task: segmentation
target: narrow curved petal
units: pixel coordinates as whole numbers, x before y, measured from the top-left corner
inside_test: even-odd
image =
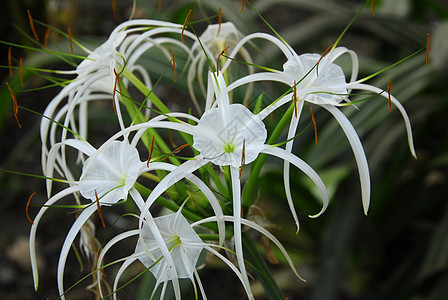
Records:
[[[344,132],[352,148],[358,168],[361,186],[362,201],[363,205],[364,212],[366,216],[369,208],[370,200],[371,189],[369,169],[367,159],[363,147],[359,138],[354,128],[350,122],[347,118],[338,108],[328,105],[322,105],[322,107],[329,111],[333,115],[340,125]]]
[[[211,246],[217,246],[215,245],[210,245],[205,244],[204,246],[206,250],[207,250],[216,256],[224,262],[237,276],[243,285],[244,288],[248,297],[248,299],[254,299],[253,294],[251,290],[250,285],[248,285],[247,280],[245,280],[243,275],[240,272],[236,266],[225,257],[217,251],[212,248]]]
[[[406,126],[408,142],[410,151],[413,156],[417,158],[414,146],[412,131],[411,123],[406,111],[399,101],[392,95],[390,95],[385,91],[379,88],[370,85],[357,83],[349,84],[349,88],[362,90],[369,91],[376,93],[381,96],[387,99],[390,97],[391,101],[397,108],[400,112],[402,116]]]
[[[267,40],[275,44],[283,53],[287,59],[291,59],[293,56],[294,51],[291,48],[291,47],[284,42],[273,36],[265,33],[255,33],[248,35],[241,40],[234,48],[230,55],[228,56],[232,57],[235,56],[238,51],[247,43],[252,40],[258,38]],[[223,66],[222,71],[225,71],[228,66],[231,62],[231,60],[230,60]]]
[[[326,209],[329,203],[329,199],[328,192],[323,182],[316,172],[305,162],[296,156],[287,151],[277,147],[271,147],[267,146],[261,153],[271,154],[272,155],[288,161],[304,172],[315,184],[318,188],[321,194],[323,205],[321,210],[318,214],[310,216],[314,218],[320,216]]]
[[[239,268],[241,272],[243,279],[244,284],[249,287],[249,298],[254,298],[251,290],[247,272],[246,269],[244,260],[242,240],[241,225],[241,189],[239,177],[239,170],[233,167],[230,167],[232,184],[233,206],[234,228],[234,240],[236,256]]]
[[[191,173],[187,174],[185,178],[190,181],[197,186],[206,197],[210,204],[217,218],[218,231],[219,235],[219,244],[222,245],[225,239],[225,225],[223,219],[224,215],[222,209],[218,200],[215,195],[209,187],[200,179],[196,176]],[[143,169],[142,172],[153,170],[159,170],[174,171],[178,167],[171,164],[159,162],[151,163],[148,169]],[[139,208],[143,211],[144,203],[142,200],[143,205],[138,204]]]
[[[120,234],[111,239],[102,249],[98,256],[97,263],[97,279],[98,289],[100,293],[101,298],[105,297],[104,296],[102,292],[101,283],[102,274],[101,269],[101,265],[104,258],[109,249],[117,243],[129,237],[136,236],[139,234],[139,230],[131,230]],[[137,259],[135,256],[133,260]],[[125,262],[125,264],[127,260],[126,258]],[[115,289],[115,287],[113,291],[117,290]]]
[[[67,235],[60,253],[57,275],[58,288],[61,299],[64,300],[65,298],[64,294],[63,277],[66,262],[69,251],[72,244],[76,236],[84,224],[98,208],[94,205],[91,205],[83,210],[74,223],[69,231]]]
[[[241,222],[242,224],[251,228],[257,231],[271,240],[279,249],[282,253],[286,259],[289,265],[296,276],[303,281],[305,281],[298,273],[291,258],[284,247],[276,237],[271,233],[265,229],[261,226],[247,219],[241,218]],[[212,216],[191,224],[192,228],[193,227],[200,225],[207,222],[213,221],[217,218]],[[223,220],[230,222],[234,222],[234,217],[230,216],[225,216]]]
[[[206,294],[201,281],[198,273],[196,269],[195,268],[194,274],[197,282],[203,299],[206,300],[207,300]]]
[[[66,196],[79,191],[79,188],[76,186],[72,186],[58,193],[52,197],[45,203],[36,216],[33,221],[30,232],[29,243],[30,256],[35,290],[37,290],[39,281],[38,274],[38,270],[36,252],[36,237],[37,227],[43,215],[49,207],[58,201]]]
[[[297,228],[296,232],[299,232],[300,226],[296,211],[294,205],[291,193],[290,186],[290,162],[286,160],[284,162],[284,181],[285,191],[288,203]],[[289,140],[286,144],[285,149],[288,152],[292,153],[292,151],[294,140],[290,140],[294,137],[296,132],[302,110],[303,109],[304,101],[299,101],[296,108],[297,110],[297,117],[292,117],[290,124],[289,130],[288,131],[287,140]]]
[[[114,280],[113,289],[114,295],[113,293],[114,300],[117,300],[117,294],[118,284],[121,277],[124,272],[133,262],[137,260],[137,259],[138,258],[133,255],[132,255],[128,257],[120,267],[119,270],[118,270]]]
[[[204,159],[198,158],[199,159],[190,160],[185,162],[167,175],[157,185],[153,190],[145,202],[145,205],[142,210],[139,221],[139,227],[142,228],[144,218],[149,215],[149,209],[159,196],[164,192],[170,187],[179,181],[187,177],[187,176],[207,163]]]

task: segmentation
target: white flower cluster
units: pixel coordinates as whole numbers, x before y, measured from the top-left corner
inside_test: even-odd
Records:
[[[330,201],[326,187],[319,176],[308,164],[293,153],[293,143],[303,106],[307,102],[320,106],[330,112],[341,126],[353,150],[359,172],[364,212],[368,211],[370,199],[370,181],[367,160],[358,134],[338,106],[348,102],[352,90],[364,90],[388,98],[401,112],[405,121],[411,151],[415,156],[409,119],[400,103],[386,91],[357,81],[358,59],[354,52],[343,47],[332,47],[325,56],[314,54],[298,54],[281,39],[265,33],[256,33],[244,36],[230,23],[209,26],[200,37],[177,24],[152,20],[132,20],[119,25],[104,44],[89,52],[87,58],[79,64],[75,72],[77,77],[64,87],[47,107],[41,125],[43,174],[50,179],[55,173],[67,180],[69,186],[52,196],[52,179],[47,181],[48,200],[34,219],[30,236],[30,251],[36,290],[38,286],[38,273],[35,244],[37,227],[44,213],[54,204],[70,195],[74,195],[80,211],[65,240],[60,255],[58,269],[58,289],[64,299],[63,275],[67,257],[72,244],[92,215],[103,207],[114,205],[132,199],[139,210],[139,226],[112,238],[100,251],[97,263],[97,278],[101,278],[102,261],[110,247],[129,237],[138,237],[134,252],[123,258],[113,286],[115,291],[125,269],[135,261],[139,261],[156,277],[156,288],[162,284],[162,299],[168,282],[172,282],[176,299],[181,299],[179,278],[189,278],[205,300],[206,295],[197,271],[199,257],[204,249],[223,261],[238,277],[249,299],[253,298],[243,250],[242,227],[246,226],[269,238],[284,254],[294,273],[300,278],[291,260],[280,242],[264,228],[242,216],[242,203],[241,173],[244,165],[252,164],[262,153],[284,160],[284,177],[287,200],[297,228],[299,223],[290,191],[289,168],[291,164],[304,172],[315,184],[322,198],[322,209],[314,218],[324,212]],[[187,57],[186,86],[199,117],[186,112],[172,112],[155,96],[150,73],[141,61],[148,51],[155,49],[175,66],[175,60],[171,47]],[[151,212],[157,200],[178,181],[196,187],[207,202],[213,215],[201,216],[195,219],[183,203],[174,203],[178,210],[169,215],[157,216]],[[113,135],[96,148],[88,142],[89,110],[95,109],[91,102],[112,99],[119,127]],[[165,153],[165,157],[150,155],[147,161],[141,161],[141,146],[145,145],[149,153],[153,153],[155,143],[161,150],[164,139],[155,133],[163,129],[179,132],[191,146],[196,155],[184,159],[182,163],[171,153]],[[244,99],[233,99],[234,89],[244,88],[246,98],[253,99],[251,92],[254,83],[260,81],[283,83],[282,96],[256,112],[251,110]],[[284,54],[283,71],[266,68],[257,73],[248,48],[258,38],[273,44]],[[273,112],[285,106],[294,106],[294,113],[290,116],[286,147],[267,144],[268,134],[264,120]],[[232,215],[227,215],[222,196],[215,192],[217,183],[196,175],[211,171],[219,180],[221,171],[227,172]],[[151,171],[161,171],[165,174],[148,195],[144,196],[138,186],[137,180]],[[232,229],[236,264],[220,253],[226,239],[226,226]],[[335,63],[336,58],[348,54],[352,62],[351,78],[347,80],[342,68]],[[127,92],[131,87],[142,92],[148,104],[143,105],[134,103]],[[247,62],[247,74],[239,76],[232,72],[232,66],[242,63],[232,59],[238,56]],[[74,149],[83,172],[78,179],[68,158]],[[199,233],[214,227],[218,243],[203,240]],[[151,106],[156,108],[157,116],[150,116]],[[231,47],[225,57],[222,51],[227,46]],[[210,66],[208,73],[203,72],[206,65]],[[206,168],[209,163],[217,168]],[[129,116],[133,122],[126,125]]]

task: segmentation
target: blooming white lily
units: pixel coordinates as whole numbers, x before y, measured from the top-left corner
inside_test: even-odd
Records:
[[[80,207],[86,207],[77,219],[71,230],[71,235],[67,235],[66,241],[69,248],[74,238],[82,226],[97,209],[95,202],[98,201],[98,205],[110,205],[118,203],[121,200],[125,200],[129,191],[133,186],[137,178],[146,166],[139,159],[137,150],[126,142],[115,142],[103,151],[98,151],[87,143],[79,140],[66,140],[63,144],[71,146],[84,153],[90,157],[87,161],[93,168],[84,168],[80,181],[76,182],[71,182],[71,186],[63,190],[50,198],[40,210],[34,220],[30,234],[30,253],[35,287],[37,290],[38,282],[37,263],[35,249],[35,242],[37,227],[43,215],[49,207],[53,205],[58,201],[69,195],[79,192],[85,197],[90,200],[92,204],[88,205],[80,205]],[[58,143],[52,148],[49,154],[48,164],[51,165],[62,143]],[[51,190],[51,180],[48,181],[48,190]],[[60,252],[63,256],[64,250]]]
[[[236,28],[234,24],[230,22],[225,22],[227,23],[209,25],[203,33],[198,38],[191,48],[192,61],[188,73],[188,82],[189,93],[192,99],[196,109],[200,114],[203,111],[198,102],[196,95],[198,85],[205,99],[206,91],[206,85],[204,82],[204,67],[207,66],[210,61],[217,61],[219,54],[228,47],[227,52],[231,52],[240,40],[244,38],[243,34]],[[248,50],[243,47],[239,47],[235,54],[240,54],[246,63],[252,63],[252,58]],[[250,85],[246,91],[246,99],[252,91],[251,86]],[[248,65],[248,70],[251,74],[253,71],[253,67]],[[206,103],[205,110],[208,110],[210,103]],[[219,59],[225,62],[225,58],[222,57]]]
[[[121,129],[125,128],[120,106],[118,87],[119,87],[118,76],[124,71],[123,85],[127,88],[130,82],[125,76],[133,78],[150,90],[152,86],[151,79],[145,68],[138,64],[139,58],[152,47],[156,47],[162,51],[169,61],[171,57],[168,51],[161,46],[165,44],[173,44],[188,53],[189,48],[176,39],[160,36],[161,34],[172,33],[181,34],[183,25],[153,20],[132,20],[120,24],[110,35],[107,41],[93,51],[83,48],[88,54],[86,59],[81,62],[75,70],[67,73],[78,75],[75,79],[63,88],[60,92],[50,103],[45,110],[40,129],[42,144],[42,168],[45,174],[48,151],[53,145],[66,139],[69,130],[75,132],[82,138],[86,138],[88,125],[87,118],[88,106],[91,101],[104,100],[113,100],[118,122]],[[149,100],[144,109],[147,119],[149,116],[151,102]],[[61,146],[61,164],[65,165],[65,148]],[[187,31],[182,33],[192,39],[196,37]],[[56,135],[58,129],[62,129],[59,140]],[[77,121],[75,117],[75,108],[79,108]]]
[[[144,205],[144,201],[134,187],[135,182],[142,173],[153,170],[164,170],[171,171],[176,167],[167,163],[157,162],[147,163],[140,161],[138,152],[134,145],[129,144],[128,140],[120,141],[112,140],[101,147],[97,150],[86,142],[72,139],[54,145],[49,153],[48,168],[51,177],[53,168],[49,166],[54,163],[60,146],[65,145],[70,146],[89,156],[83,167],[83,172],[79,181],[71,183],[70,187],[56,194],[47,201],[35,218],[30,233],[30,252],[35,286],[36,290],[38,286],[38,276],[35,243],[37,228],[41,218],[48,208],[68,195],[80,192],[82,196],[90,200],[90,204],[79,206],[84,208],[69,231],[64,242],[60,255],[58,267],[58,286],[61,296],[64,294],[63,281],[63,274],[66,260],[71,246],[77,234],[93,213],[97,211],[97,206],[104,205],[113,205],[122,200],[126,200],[129,193],[140,210]],[[224,222],[220,219],[223,214],[218,201],[209,188],[195,176],[190,174],[187,178],[199,188],[207,197],[219,221],[218,226],[221,242],[225,235]],[[51,191],[51,180],[47,189]]]
[[[180,180],[187,177],[195,171],[209,162],[222,166],[229,166],[231,175],[233,201],[234,229],[234,234],[237,258],[240,269],[246,284],[249,285],[247,274],[244,263],[241,234],[241,196],[240,169],[243,165],[251,162],[261,153],[269,154],[290,162],[307,174],[317,186],[322,196],[323,207],[319,215],[325,210],[328,204],[328,194],[325,186],[319,176],[311,167],[298,157],[282,149],[265,144],[267,133],[261,116],[268,116],[263,110],[260,114],[255,115],[242,105],[229,103],[228,91],[223,76],[217,76],[210,72],[210,79],[213,92],[212,96],[216,101],[217,107],[207,111],[195,126],[183,122],[163,121],[175,115],[170,114],[153,118],[149,122],[132,126],[116,134],[113,138],[115,139],[132,131],[138,131],[134,136],[134,140],[140,138],[148,128],[165,128],[184,132],[193,136],[194,147],[201,153],[191,160],[187,161],[168,174],[154,189],[145,202],[140,219],[140,228],[143,224],[143,220],[151,220],[148,210],[158,197],[171,186]],[[177,114],[184,117],[197,122],[195,118],[185,114]],[[289,203],[293,215],[297,218],[292,202]]]
[[[406,126],[410,151],[415,156],[411,127],[408,115],[403,107],[397,99],[388,93],[376,87],[361,83],[362,80],[356,81],[358,73],[358,59],[356,53],[343,47],[332,48],[328,54],[323,57],[317,54],[309,54],[297,55],[288,45],[290,53],[286,52],[284,43],[273,38],[272,41],[279,46],[288,59],[283,67],[283,71],[261,72],[241,78],[229,86],[229,91],[250,81],[276,81],[284,83],[297,93],[289,93],[271,105],[265,112],[271,112],[285,103],[292,101],[297,101],[296,106],[297,111],[291,121],[287,139],[291,139],[295,136],[301,110],[305,101],[321,106],[332,114],[341,126],[353,150],[358,167],[361,186],[362,200],[364,211],[367,215],[370,201],[370,176],[366,157],[361,142],[355,129],[345,115],[336,107],[342,105],[342,101],[349,102],[349,94],[352,89],[362,90],[376,93],[386,98],[390,97],[391,101],[399,110],[403,117]],[[352,70],[350,80],[347,84],[345,75],[341,67],[333,62],[343,54],[348,54],[352,61]],[[289,183],[289,163],[285,162],[284,168],[285,188],[288,199],[292,198]],[[293,139],[286,144],[286,150],[291,152],[293,144]]]
[[[163,286],[160,299],[163,299],[166,287],[168,281],[176,281],[180,278],[187,278],[191,280],[196,294],[197,294],[196,281],[200,289],[203,299],[207,299],[206,294],[196,268],[200,253],[204,249],[210,252],[223,261],[235,273],[242,283],[249,299],[252,299],[249,285],[245,282],[241,273],[230,261],[213,248],[221,246],[203,241],[193,229],[205,223],[220,221],[216,216],[207,218],[190,225],[181,213],[182,206],[176,213],[154,218],[154,226],[147,224],[145,220],[143,227],[139,230],[132,230],[123,233],[115,237],[105,245],[98,257],[97,272],[98,279],[101,277],[101,264],[108,251],[117,243],[127,238],[134,236],[139,235],[135,253],[131,255],[118,260],[124,262],[116,274],[113,287],[114,295],[115,300],[117,296],[116,293],[119,281],[123,273],[134,261],[139,260],[149,269],[156,279],[156,283],[151,298],[152,299],[159,285],[163,283]],[[246,226],[257,231],[272,241],[280,250],[285,257],[289,265],[296,276],[301,279],[290,257],[281,243],[267,230],[253,222],[246,219],[242,218],[241,223]],[[168,248],[168,253],[174,263],[173,268],[176,272],[170,272],[170,264],[166,262],[165,256],[161,248]],[[234,217],[230,216],[223,216],[223,219],[228,222],[234,222]],[[162,237],[162,241],[156,238],[154,233],[160,233]],[[180,291],[175,291],[176,299],[180,299]],[[102,293],[101,288],[100,281],[98,281],[100,293]]]

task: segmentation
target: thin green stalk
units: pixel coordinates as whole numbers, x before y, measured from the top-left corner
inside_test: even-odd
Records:
[[[250,176],[243,194],[242,204],[244,211],[255,202],[254,192],[258,181],[260,172],[263,165],[267,158],[267,154],[260,154],[253,164],[251,168]],[[291,119],[294,109],[294,105],[291,105],[281,119],[268,140],[267,144],[274,144],[280,136],[283,131]]]
[[[156,95],[142,82],[128,69],[124,68],[121,74],[126,78],[141,92],[146,96],[149,98],[149,99],[161,112],[165,114],[170,113],[170,111]]]
[[[266,296],[271,300],[284,300],[285,298],[276,283],[262,256],[259,251],[258,251],[254,242],[247,234],[243,234],[243,247],[245,255],[245,258],[248,262],[253,268],[259,281],[260,281],[266,293]]]

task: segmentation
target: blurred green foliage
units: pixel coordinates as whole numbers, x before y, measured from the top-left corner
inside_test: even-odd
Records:
[[[448,62],[448,3],[441,0],[377,0],[374,18],[367,8],[341,40],[341,45],[356,51],[360,57],[360,78],[394,63],[425,45],[428,32],[432,38],[429,67],[425,67],[425,52],[376,77],[370,82],[386,89],[388,76],[392,82],[392,93],[405,105],[412,122],[418,159],[412,158],[406,144],[405,129],[398,111],[389,112],[386,102],[379,98],[360,103],[357,110],[350,106],[343,110],[359,133],[365,148],[372,174],[372,200],[369,215],[364,217],[361,206],[359,183],[352,153],[338,124],[323,111],[317,111],[319,145],[315,147],[313,138],[303,139],[310,142],[298,143],[295,151],[321,174],[333,195],[331,205],[325,214],[316,220],[306,217],[319,211],[319,202],[299,171],[292,170],[293,199],[300,214],[301,230],[297,236],[285,201],[283,185],[282,172],[275,160],[267,162],[277,167],[267,168],[259,180],[260,198],[256,205],[264,212],[261,217],[272,224],[272,230],[297,261],[299,271],[307,280],[307,284],[279,285],[289,299],[426,299],[445,299],[448,295],[448,209],[446,191],[448,184],[448,133],[446,118],[448,110],[448,88],[446,83]],[[337,37],[364,1],[298,0],[254,0],[255,7],[297,52],[323,52]],[[3,10],[1,39],[23,44],[31,43],[11,28],[8,22],[14,22],[18,27],[27,29],[26,8],[30,8],[36,18],[62,29],[71,26],[80,38],[107,34],[116,23],[113,18],[110,1],[99,1],[95,6],[84,1],[60,1],[60,13],[50,14],[52,1],[19,1],[9,0],[9,10]],[[8,81],[19,95],[20,79],[17,72],[10,79],[3,68],[0,98],[1,168],[38,173],[39,163],[24,157],[27,153],[39,158],[37,119],[21,112],[21,118],[26,119],[22,130],[16,130],[10,97],[3,81]],[[245,7],[244,18],[237,14],[241,4],[237,1],[162,1],[162,10],[157,12],[157,1],[138,1],[139,17],[152,17],[182,23],[189,8],[194,8],[194,20],[217,14],[218,8],[222,6],[223,20],[233,22],[244,33],[269,30],[249,7]],[[0,174],[0,189],[8,194],[0,207],[12,215],[23,214],[27,192],[18,177]],[[19,102],[40,111],[56,91],[52,89],[46,92],[20,94]],[[45,66],[57,63],[39,54],[27,53],[14,49],[14,58],[25,57],[25,66]],[[269,59],[268,65],[279,66],[274,50],[267,48],[260,59]],[[131,1],[117,1],[120,9],[120,18],[125,19],[131,6]],[[4,248],[15,239],[13,234],[3,237],[0,247]],[[282,267],[273,266],[273,278],[282,278]],[[6,65],[7,47],[1,45],[1,64]],[[37,87],[42,81],[30,78],[25,88]],[[32,280],[25,279],[14,287],[27,286],[31,292]],[[310,116],[304,115],[303,124],[310,122]],[[25,218],[21,217],[14,222],[26,223]],[[260,253],[267,252],[260,246]],[[22,235],[28,232],[13,232]],[[31,185],[37,188],[37,181]]]

